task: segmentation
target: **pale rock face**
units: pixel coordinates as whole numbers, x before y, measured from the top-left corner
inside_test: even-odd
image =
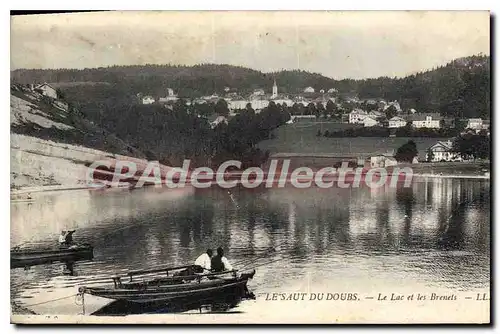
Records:
[[[32,104],[27,101],[17,97],[11,95],[11,124],[34,123],[42,127],[46,128],[55,127],[61,130],[69,130],[74,128],[65,124],[53,121],[48,118],[49,116],[44,112],[38,109],[36,105]]]
[[[81,146],[47,140],[32,136],[13,133],[11,132],[10,141],[11,146],[10,155],[11,170],[10,177],[11,187],[17,188],[30,187],[39,187],[52,185],[73,186],[83,186],[87,184],[87,168],[84,164],[102,160],[124,160],[133,161],[139,166],[146,165],[146,160],[124,156]],[[32,91],[25,91],[22,98],[11,94],[11,126],[26,124],[34,124],[45,129],[54,128],[67,131],[81,131],[69,125],[52,120],[50,115],[36,104],[42,100],[42,94]],[[66,118],[68,109],[65,101],[54,100],[52,106],[51,113],[58,113],[59,117]]]
[[[58,184],[65,185],[84,185],[86,168],[83,164],[74,161],[83,161],[96,159],[99,156],[104,157],[107,153],[83,147],[49,141],[34,137],[15,134],[11,134],[11,185],[18,187],[52,185]]]

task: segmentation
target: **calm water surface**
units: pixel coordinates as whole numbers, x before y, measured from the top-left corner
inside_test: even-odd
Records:
[[[264,296],[270,292],[316,291],[320,292],[341,291],[359,292],[391,289],[408,286],[435,289],[450,289],[455,292],[490,288],[490,182],[482,180],[421,179],[410,188],[384,189],[280,189],[234,190],[232,199],[226,191],[218,189],[203,190],[188,188],[179,190],[155,189],[56,192],[35,194],[35,203],[11,203],[11,246],[26,243],[48,244],[54,242],[62,229],[77,229],[74,239],[94,245],[94,261],[76,262],[72,268],[60,263],[11,270],[11,295],[16,302],[40,313],[77,314],[82,311],[73,298],[41,304],[47,301],[75,294],[80,285],[102,284],[101,279],[130,270],[166,264],[189,264],[208,247],[223,246],[230,261],[236,264],[254,257],[250,267],[257,266],[257,274],[248,286],[258,295],[257,301],[248,301],[247,310],[265,307]],[[85,301],[95,310],[110,301],[90,296]],[[277,250],[258,258],[271,247]]]

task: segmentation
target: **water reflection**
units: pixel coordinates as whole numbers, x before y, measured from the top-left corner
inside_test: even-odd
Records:
[[[11,291],[19,303],[31,303],[42,295],[57,295],[75,290],[78,285],[97,283],[105,277],[131,269],[144,268],[168,263],[173,265],[189,263],[209,247],[224,246],[232,263],[242,263],[254,257],[251,266],[259,266],[254,284],[260,292],[292,286],[310,272],[333,284],[344,279],[355,285],[365,281],[389,276],[411,284],[416,283],[458,289],[470,289],[489,286],[490,181],[472,180],[430,179],[415,183],[412,188],[352,189],[236,189],[229,194],[223,189],[187,190],[172,191],[152,188],[126,192],[99,193],[91,192],[52,193],[40,197],[30,208],[12,205],[11,241],[15,244],[28,239],[43,243],[53,241],[61,229],[78,229],[74,239],[93,244],[95,249],[93,262],[50,265],[12,271]],[[61,305],[61,312],[75,312],[67,305]]]

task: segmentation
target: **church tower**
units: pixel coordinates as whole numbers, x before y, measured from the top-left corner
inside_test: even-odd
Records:
[[[276,98],[278,95],[278,88],[276,82],[276,80],[274,80],[274,83],[272,89],[272,94],[271,98]]]

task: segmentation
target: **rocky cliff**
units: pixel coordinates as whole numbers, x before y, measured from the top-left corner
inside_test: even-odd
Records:
[[[87,120],[67,101],[50,98],[26,85],[11,85],[11,189],[33,188],[51,186],[72,187],[85,185],[86,169],[88,165],[97,160],[108,159],[130,159],[144,162],[144,154],[105,130]]]

